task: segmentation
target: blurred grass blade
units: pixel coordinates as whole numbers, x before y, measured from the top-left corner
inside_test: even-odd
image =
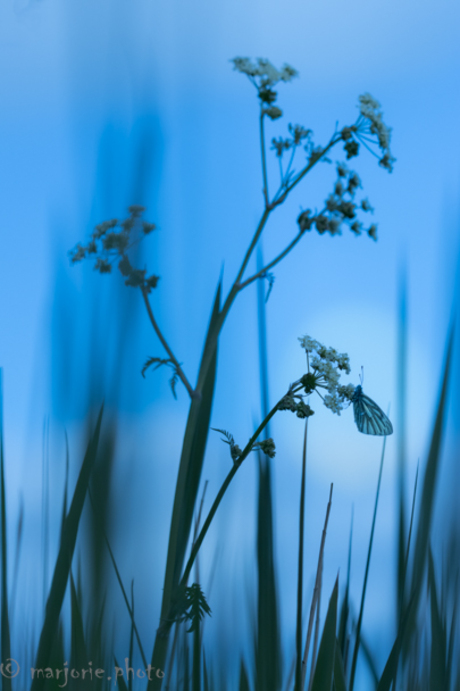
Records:
[[[334,672],[335,660],[337,612],[338,592],[338,576],[330,599],[317,659],[311,691],[331,691]]]
[[[241,658],[240,670],[239,687],[239,691],[250,691],[250,689],[248,677],[246,669],[243,661]]]
[[[404,604],[405,576],[406,533],[406,503],[405,499],[406,493],[406,437],[407,361],[407,284],[406,269],[404,268],[400,274],[398,336],[397,381],[397,423],[398,427],[397,444],[397,485],[398,493],[397,578],[396,622],[400,621]]]
[[[336,638],[336,643],[334,663],[334,687],[335,691],[347,691],[344,666],[339,644],[338,640]]]
[[[121,575],[119,570],[106,532],[100,520],[99,519],[96,523],[103,536],[115,573],[119,585],[131,620],[131,625],[136,637],[144,666],[147,668],[147,661],[142,644],[135,620],[133,607],[130,605],[126,591],[122,581]],[[91,490],[88,493],[93,511],[96,515],[96,509]]]
[[[70,456],[69,451],[68,438],[67,431],[65,431],[66,458],[66,465],[64,487],[63,503],[62,510],[60,538],[61,541],[65,522],[65,519],[67,515],[67,501],[68,491],[69,469],[69,458]]]
[[[322,533],[318,561],[315,583],[310,610],[306,639],[302,661],[302,671],[301,682],[299,688],[302,691],[305,685],[310,643],[313,624],[316,611],[316,620],[314,642],[311,663],[311,668],[309,684],[309,691],[311,691],[314,670],[315,666],[319,627],[319,621],[320,601],[322,589],[322,578],[324,555],[325,543],[328,523],[332,502],[333,484],[331,482],[329,498],[326,511],[326,515]],[[304,436],[304,451],[306,440]]]
[[[258,576],[257,587],[258,603],[256,678],[256,691],[275,691],[279,688],[281,681],[281,645],[280,640],[278,596],[276,582],[274,545],[273,508],[271,473],[269,461],[259,453],[259,473],[257,529],[257,572]]]
[[[88,660],[86,648],[83,622],[80,605],[78,598],[72,573],[70,573],[71,599],[71,645],[70,668],[77,669],[82,668],[87,664]]]
[[[69,512],[66,518],[50,591],[46,607],[45,619],[40,636],[35,665],[35,669],[45,669],[49,664],[49,656],[58,631],[60,614],[69,576],[80,520],[82,513],[92,469],[96,458],[103,412],[103,406],[101,406],[95,430],[87,448],[77,482]],[[40,691],[44,688],[45,678],[35,676],[32,682],[31,691]]]
[[[203,691],[210,691],[210,687],[209,682],[207,669],[205,652],[203,648]]]
[[[373,517],[366,564],[360,608],[356,629],[356,637],[351,667],[349,689],[353,691],[354,681],[356,670],[357,661],[361,640],[361,631],[366,593],[370,564],[376,520],[381,483],[386,445],[386,438],[384,436],[380,465],[376,494]]]
[[[395,679],[398,667],[399,658],[403,641],[406,634],[406,630],[411,616],[415,608],[415,598],[412,596],[401,620],[400,625],[396,639],[384,668],[377,687],[377,691],[390,691],[390,690]]]
[[[373,684],[375,689],[377,688],[379,680],[377,666],[368,643],[365,636],[364,637],[361,631],[360,641],[360,645],[363,655],[364,659],[367,663],[368,669],[371,675]]]
[[[134,629],[134,616],[135,608],[134,610],[135,605],[134,598],[134,580],[131,580],[131,610],[132,614],[130,630],[129,658],[130,666],[133,662],[134,635],[135,634]],[[128,679],[129,691],[132,691],[133,683],[133,678],[131,677]]]
[[[1,639],[1,658],[0,662],[7,666],[11,658],[10,639],[9,611],[7,577],[8,571],[7,536],[6,501],[5,472],[4,463],[3,440],[3,371],[0,367],[0,468],[1,534]],[[2,674],[3,680],[3,691],[10,691],[12,687],[10,678]]]
[[[438,600],[433,557],[431,549],[429,549],[428,556],[428,589],[430,597],[431,627],[430,685],[430,689],[447,689],[447,672],[446,668],[447,652],[446,631],[441,617]]]
[[[344,661],[347,636],[347,624],[349,616],[349,597],[350,577],[351,563],[352,545],[353,523],[353,508],[352,511],[349,544],[347,572],[347,580],[340,613],[338,635],[338,641],[340,649],[342,661]]]
[[[115,681],[114,683],[118,685],[121,690],[122,691],[128,691],[128,688],[125,681],[124,676],[120,675],[118,676],[117,676]],[[117,659],[114,655],[115,666],[120,669],[122,669],[118,663]]]
[[[196,628],[193,632],[193,644],[192,653],[193,657],[192,662],[192,691],[201,691],[201,648],[200,641],[201,627],[199,623]]]
[[[416,629],[415,617],[422,586],[425,570],[425,563],[429,539],[438,471],[440,463],[442,440],[447,399],[447,391],[450,374],[454,332],[454,326],[452,325],[449,333],[445,363],[441,389],[425,472],[423,479],[422,492],[415,543],[410,593],[415,598],[415,606],[412,610],[412,618],[408,625],[408,637]],[[403,650],[403,656],[407,654],[407,645],[405,644]]]
[[[221,280],[217,290],[203,353],[197,385],[199,395],[191,401],[184,438],[178,474],[170,528],[161,612],[161,620],[167,619],[176,587],[179,582],[184,562],[185,554],[191,531],[209,428],[214,391],[217,362],[217,329],[220,319]],[[168,644],[168,635],[156,635],[151,666],[164,670]],[[161,687],[161,680],[153,679],[148,685],[149,691]],[[204,368],[206,372],[204,378],[200,375]]]
[[[279,619],[279,606],[276,579],[272,476],[270,460],[263,453],[258,452],[258,501],[257,524],[257,572],[258,576],[257,587],[258,606],[256,668],[256,691],[277,691],[280,687],[282,674],[281,663],[281,649]],[[267,355],[266,317],[266,303],[264,297],[264,279],[258,279],[257,287],[260,378],[262,420],[269,414],[269,389]],[[258,258],[258,272],[263,268],[262,254],[259,249]],[[270,436],[269,425],[264,429],[264,439]]]

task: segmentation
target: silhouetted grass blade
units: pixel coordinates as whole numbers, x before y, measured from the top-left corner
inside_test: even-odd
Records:
[[[116,682],[121,690],[122,691],[128,691],[128,688],[125,681],[124,676],[120,675],[118,676],[117,677]],[[121,669],[116,657],[114,655],[115,666]]]
[[[431,629],[431,648],[430,671],[430,689],[447,689],[447,678],[448,676],[446,667],[447,655],[446,628],[441,616],[438,599],[433,556],[430,548],[428,556],[428,586],[430,597]]]
[[[85,640],[83,621],[80,604],[72,573],[70,573],[71,601],[71,642],[70,669],[74,669],[78,670],[86,667],[89,659],[87,655]],[[69,678],[69,689],[78,689],[81,685],[81,680]]]
[[[416,534],[410,591],[415,599],[415,604],[418,604],[425,571],[425,565],[435,496],[436,484],[439,466],[447,397],[447,390],[450,373],[454,331],[454,326],[452,326],[449,334],[441,389],[425,472],[423,479],[421,501],[419,509],[419,516]],[[412,617],[408,626],[408,636],[415,627],[415,617],[417,606],[412,609]],[[407,650],[406,645],[404,645],[403,653],[405,657]]]
[[[77,482],[69,512],[66,518],[50,591],[46,607],[44,623],[41,632],[35,664],[35,669],[43,669],[48,666],[50,653],[58,630],[60,614],[69,576],[80,520],[82,513],[92,469],[96,458],[103,412],[103,406],[101,406],[95,430],[87,448]],[[44,678],[35,676],[31,686],[31,691],[41,691],[44,686]]]
[[[337,612],[338,592],[338,576],[333,590],[330,600],[320,644],[313,680],[311,691],[331,691],[334,672],[335,661],[336,635]]]
[[[336,638],[336,643],[334,663],[334,691],[347,691],[344,666],[339,644],[338,640]]]
[[[203,382],[198,375],[198,391],[202,394],[191,401],[182,450],[175,495],[170,529],[161,612],[161,620],[167,619],[175,589],[178,585],[184,563],[185,553],[191,531],[194,511],[196,503],[210,421],[217,363],[217,325],[219,321],[219,310],[221,291],[221,284],[219,281],[205,344],[200,369],[201,374],[206,362],[206,375]],[[168,644],[168,635],[158,636],[157,634],[152,655],[152,666],[164,670]],[[161,687],[161,680],[153,679],[148,685],[149,691]]]
[[[256,674],[256,691],[276,691],[280,688],[282,674],[281,665],[281,649],[279,623],[279,607],[276,583],[274,524],[273,507],[273,496],[270,460],[259,451],[258,458],[257,554],[257,596],[258,602],[257,625]],[[261,413],[263,419],[269,414],[269,390],[267,356],[266,315],[266,303],[264,297],[264,279],[259,279],[257,283],[259,350],[261,397]],[[263,264],[261,250],[258,252],[258,270],[262,270]],[[269,425],[264,431],[265,438],[269,437]]]
[[[244,664],[243,660],[241,660],[240,669],[239,687],[239,691],[250,691],[250,689],[248,677],[245,665]]]
[[[370,565],[375,528],[382,476],[386,444],[386,437],[384,437],[379,472],[374,509],[367,557],[365,571],[361,600],[359,613],[356,630],[356,636],[351,666],[349,691],[353,691],[357,661],[360,645],[361,630],[363,617],[368,578]]]
[[[2,581],[1,598],[1,662],[6,666],[11,658],[8,591],[7,581],[8,567],[7,536],[6,501],[5,476],[3,444],[3,371],[0,367],[0,471],[1,495],[0,499],[1,503],[1,577]],[[11,679],[6,675],[2,675],[3,691],[8,691],[12,688],[11,683]]]
[[[409,620],[415,608],[415,598],[412,596],[401,620],[397,636],[381,676],[377,687],[377,691],[390,691],[391,688],[397,673],[399,658],[403,641],[406,634],[406,630],[408,626]]]

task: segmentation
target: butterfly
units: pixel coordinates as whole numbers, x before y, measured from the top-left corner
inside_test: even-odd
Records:
[[[374,401],[364,394],[359,384],[355,389],[352,399],[354,414],[354,419],[359,431],[365,434],[382,436],[391,435],[393,431],[392,423],[381,409]]]

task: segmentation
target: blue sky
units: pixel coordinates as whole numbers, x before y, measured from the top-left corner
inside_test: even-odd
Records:
[[[25,473],[38,473],[43,416],[52,413],[58,449],[65,419],[77,436],[85,405],[78,375],[89,357],[84,336],[91,322],[91,308],[100,296],[104,320],[99,338],[114,351],[117,311],[124,321],[124,370],[121,388],[122,423],[138,441],[138,472],[145,477],[152,473],[153,492],[167,515],[186,404],[184,391],[176,404],[168,394],[167,372],[138,376],[146,356],[162,354],[140,307],[113,278],[94,276],[89,266],[69,268],[66,252],[101,220],[122,216],[130,203],[143,203],[159,230],[146,243],[144,262],[163,278],[154,297],[155,311],[178,355],[194,380],[214,292],[222,270],[227,291],[262,208],[255,90],[228,62],[234,56],[268,57],[277,67],[286,61],[299,71],[299,78],[279,87],[279,100],[286,116],[272,125],[269,136],[285,135],[288,121],[313,128],[316,143],[325,143],[338,123],[354,122],[358,94],[368,91],[381,102],[386,123],[393,127],[392,150],[397,162],[390,176],[365,152],[355,161],[379,224],[379,239],[309,235],[276,271],[276,282],[267,307],[270,390],[274,401],[303,370],[303,356],[296,339],[306,333],[350,355],[354,384],[363,365],[366,391],[385,409],[396,402],[397,277],[405,261],[408,273],[409,327],[409,455],[412,478],[418,458],[424,459],[436,397],[453,294],[458,245],[460,141],[457,137],[460,5],[454,2],[376,2],[220,1],[79,2],[72,5],[56,0],[3,4],[0,10],[0,91],[2,96],[0,170],[2,252],[0,256],[1,323],[0,364],[4,370],[6,446],[13,512]],[[343,568],[352,502],[355,507],[356,542],[355,587],[359,587],[377,477],[380,443],[357,434],[350,410],[337,419],[318,407],[310,446],[308,539],[315,555],[331,480],[336,484],[325,591],[330,591],[338,567]],[[238,440],[250,435],[259,404],[255,290],[249,289],[239,298],[222,337],[213,426],[229,428]],[[275,475],[282,584],[287,592],[292,585],[302,430],[298,421],[279,418],[273,428],[278,450]],[[335,179],[333,168],[323,165],[274,217],[263,243],[265,257],[272,257],[294,235],[299,208],[320,206]],[[390,439],[379,530],[373,594],[392,576],[390,561],[395,443]],[[235,526],[229,543],[242,532],[243,508],[254,501],[253,468],[248,468],[223,509],[220,530]],[[75,361],[68,382],[74,398],[66,397],[56,377],[67,368],[59,353],[57,314],[65,315],[67,343],[73,345]],[[229,463],[218,437],[210,437],[206,474],[213,495]],[[156,468],[152,469],[146,453],[152,429],[170,430],[165,440],[155,433]],[[387,616],[384,605],[377,597],[369,603],[371,622]],[[253,548],[251,531],[247,531],[241,569]],[[151,520],[141,501],[133,513],[140,522]],[[166,528],[158,525],[159,555],[164,553]],[[98,392],[111,384],[109,367]],[[218,532],[210,536],[210,546],[218,541]],[[120,479],[128,476],[120,461]]]

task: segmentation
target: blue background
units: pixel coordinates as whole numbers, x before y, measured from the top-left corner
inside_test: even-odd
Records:
[[[408,292],[408,480],[411,488],[418,460],[424,463],[438,390],[447,330],[453,304],[458,248],[459,139],[457,135],[460,57],[457,46],[460,6],[453,2],[370,2],[224,1],[81,2],[44,1],[5,3],[0,9],[1,150],[0,363],[4,371],[4,423],[11,536],[22,498],[25,504],[30,548],[23,555],[24,615],[28,617],[38,585],[27,572],[26,560],[37,546],[31,536],[41,509],[42,437],[44,420],[50,419],[51,494],[59,517],[64,471],[64,429],[68,430],[74,479],[85,446],[82,430],[90,399],[95,406],[105,397],[113,414],[118,410],[119,448],[110,490],[115,501],[114,536],[127,582],[134,574],[146,614],[142,624],[147,642],[156,627],[168,527],[188,398],[180,386],[177,403],[168,391],[168,370],[139,375],[147,356],[164,354],[147,321],[139,293],[124,287],[120,276],[96,276],[89,264],[70,268],[67,253],[78,241],[85,241],[97,222],[125,215],[128,204],[141,203],[158,229],[146,242],[140,262],[162,278],[151,305],[189,380],[194,381],[215,289],[222,271],[228,291],[262,211],[256,92],[245,77],[234,72],[229,59],[236,56],[267,57],[279,68],[285,61],[299,70],[299,78],[278,88],[284,119],[269,124],[268,137],[286,135],[288,121],[314,129],[315,144],[325,144],[338,121],[341,126],[355,121],[358,94],[368,91],[381,102],[386,123],[393,128],[392,151],[397,160],[391,176],[366,152],[351,162],[361,178],[379,225],[379,239],[308,235],[275,271],[276,281],[267,306],[270,389],[273,404],[304,371],[304,358],[296,337],[307,334],[350,355],[353,384],[364,366],[366,392],[384,408],[395,412],[399,277],[406,267]],[[334,481],[334,497],[326,549],[324,596],[327,602],[338,568],[344,575],[352,504],[355,516],[352,585],[356,606],[361,586],[382,442],[357,433],[351,409],[336,417],[318,403],[310,426],[307,490],[307,588],[311,588],[330,483]],[[236,600],[252,590],[256,485],[255,456],[239,472],[208,538],[202,565],[208,572],[218,550],[217,580],[229,582],[231,596],[223,598],[216,584],[209,629],[243,648],[245,617],[222,633]],[[242,447],[259,415],[259,381],[255,285],[239,296],[220,341],[218,378],[212,425],[230,430]],[[303,425],[286,413],[276,417],[271,430],[278,447],[274,467],[279,574],[285,639],[292,650],[294,635],[297,523]],[[396,434],[389,439],[364,625],[381,664],[394,636],[394,574]],[[320,208],[335,179],[334,167],[321,164],[274,214],[263,240],[264,257],[273,258],[294,236],[299,208]],[[211,432],[203,478],[208,479],[207,506],[229,468],[228,448]],[[447,508],[454,476],[448,452],[441,482]],[[449,449],[455,448],[456,426],[451,423]],[[274,189],[278,170],[272,160],[271,185]]]

